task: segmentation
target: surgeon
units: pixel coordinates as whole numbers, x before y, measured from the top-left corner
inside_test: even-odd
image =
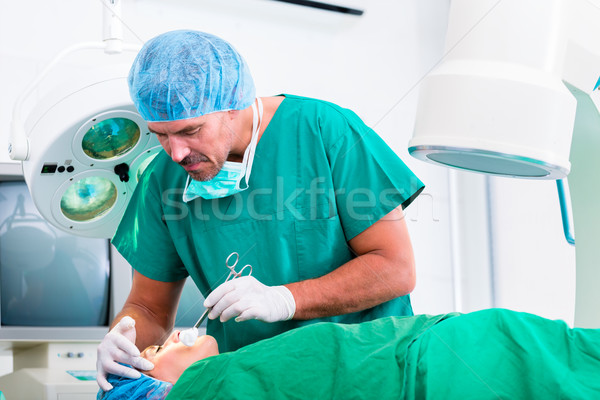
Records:
[[[413,315],[409,295],[415,285],[414,255],[402,211],[422,192],[424,185],[372,129],[366,126],[356,114],[329,102],[287,94],[258,98],[247,63],[225,40],[199,31],[179,30],[162,34],[145,43],[132,65],[128,80],[132,101],[164,149],[151,163],[141,178],[112,242],[135,270],[130,295],[98,349],[98,384],[106,391],[112,387],[105,378],[108,373],[135,378],[140,373],[122,363],[143,370],[152,369],[152,363],[140,357],[139,348],[161,343],[172,329],[178,303],[186,277],[190,276],[205,297],[204,306],[210,309],[207,332],[217,339],[221,352],[227,352],[300,326],[320,321],[354,323],[391,315]],[[236,251],[239,255],[238,270],[250,264],[253,273],[224,283],[228,275],[227,258]]]

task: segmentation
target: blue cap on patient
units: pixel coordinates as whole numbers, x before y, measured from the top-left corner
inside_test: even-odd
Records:
[[[104,392],[101,388],[97,395],[97,400],[121,400],[125,399],[130,400],[162,400],[166,398],[173,386],[170,382],[161,381],[144,374],[138,379],[133,379],[110,374],[107,377],[108,382],[114,387],[111,391]]]
[[[144,120],[151,122],[180,120],[197,117],[218,111],[241,110],[251,106],[255,98],[255,89],[249,68],[241,56],[228,42],[213,35],[198,31],[186,30],[178,30],[162,34],[148,41],[139,52],[130,70],[128,80],[130,95],[138,111]]]

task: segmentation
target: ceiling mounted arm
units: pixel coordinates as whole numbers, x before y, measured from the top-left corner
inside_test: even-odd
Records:
[[[121,0],[105,0],[103,3],[103,40],[106,45],[105,50],[106,54],[112,54],[121,53],[123,44],[122,37],[123,36],[121,18]]]

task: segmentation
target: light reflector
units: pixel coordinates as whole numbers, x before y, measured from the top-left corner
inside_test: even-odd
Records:
[[[60,206],[62,212],[69,220],[81,222],[84,221],[90,221],[99,218],[111,209],[115,205],[117,198],[117,190],[114,184],[108,179],[102,177],[92,176],[80,179],[67,188],[61,199]]]
[[[85,154],[91,158],[99,160],[106,160],[121,156],[132,149],[138,143],[140,136],[140,127],[133,121],[126,118],[109,118],[93,125],[85,134],[82,141],[82,148]]]

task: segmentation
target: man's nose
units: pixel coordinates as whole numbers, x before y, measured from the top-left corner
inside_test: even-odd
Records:
[[[170,155],[173,161],[177,163],[181,162],[182,160],[190,154],[190,150],[188,145],[185,139],[176,135],[174,135],[170,137],[169,136]]]

